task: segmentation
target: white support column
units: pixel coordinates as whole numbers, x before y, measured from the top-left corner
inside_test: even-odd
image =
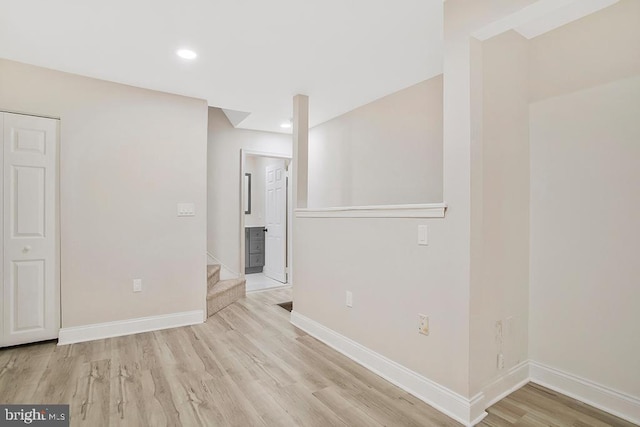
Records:
[[[294,209],[307,207],[308,187],[308,147],[309,125],[309,98],[305,95],[296,95],[293,99],[293,161],[294,165],[293,172],[293,191]]]
[[[306,208],[308,195],[308,168],[309,110],[309,100],[307,95],[296,95],[293,99],[293,154],[291,184],[292,182],[292,196],[293,210],[294,214],[292,220],[292,237],[289,249],[290,253],[290,260],[288,282],[293,285],[293,296],[294,302],[296,290],[294,272],[295,266],[295,248],[299,244],[298,239],[297,224],[298,220],[295,216],[295,210],[299,208]]]

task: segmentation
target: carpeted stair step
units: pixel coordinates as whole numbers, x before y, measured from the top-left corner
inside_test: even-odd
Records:
[[[210,316],[239,299],[246,295],[246,279],[230,279],[219,281],[214,285],[212,286],[207,295],[207,314]]]
[[[207,277],[208,291],[210,291],[216,283],[218,283],[220,279],[220,274],[221,266],[219,265],[208,265],[207,268]]]

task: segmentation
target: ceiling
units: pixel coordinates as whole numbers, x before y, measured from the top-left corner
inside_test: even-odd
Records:
[[[316,125],[371,101],[441,73],[442,69],[443,0],[109,0],[0,0],[0,57],[73,73],[146,88],[206,99],[209,105],[224,108],[239,128],[285,132],[279,125],[292,117],[292,97],[298,93],[310,96],[310,125]],[[190,62],[177,57],[174,52],[183,46],[198,52],[198,58]]]

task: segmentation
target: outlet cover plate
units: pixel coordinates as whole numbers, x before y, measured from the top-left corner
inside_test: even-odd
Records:
[[[422,314],[418,314],[418,332],[421,334],[429,336],[429,320],[428,316]]]
[[[195,216],[195,207],[194,203],[178,203],[177,206],[177,215],[178,217],[182,217]]]

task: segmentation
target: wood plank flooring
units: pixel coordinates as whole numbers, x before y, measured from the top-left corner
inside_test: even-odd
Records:
[[[588,405],[536,384],[531,383],[513,393],[491,407],[487,409],[488,415],[479,426],[499,427],[508,426],[563,426],[584,427],[588,426],[601,427],[611,426],[622,427],[634,427],[635,424],[627,422],[619,418],[594,408]]]
[[[205,324],[58,347],[53,342],[0,350],[0,403],[70,403],[71,426],[402,426],[455,426],[459,424],[292,326],[289,322],[290,313],[275,304],[291,300],[291,290],[286,288],[249,295],[214,315]],[[482,426],[631,426],[618,419],[538,386],[528,385],[492,407]]]

